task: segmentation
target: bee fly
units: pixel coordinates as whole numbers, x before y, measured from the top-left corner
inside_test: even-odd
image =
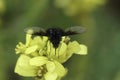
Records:
[[[55,49],[55,51],[58,47],[61,40],[63,36],[68,36],[82,33],[85,31],[85,28],[78,26],[74,27],[70,27],[64,30],[60,28],[49,28],[46,30],[45,30],[42,28],[38,27],[34,27],[25,29],[25,33],[26,32],[29,34],[40,36],[47,36],[50,41],[53,45],[53,46]],[[31,34],[28,30],[29,30],[32,29],[33,30]]]

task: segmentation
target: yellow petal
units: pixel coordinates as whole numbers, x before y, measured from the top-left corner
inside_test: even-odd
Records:
[[[47,57],[39,56],[37,57],[35,57],[30,60],[30,65],[39,66],[43,65],[47,63],[48,59]]]
[[[51,54],[50,53],[51,48],[50,43],[50,41],[48,41],[47,44],[47,55]]]
[[[36,76],[36,68],[38,67],[32,66],[29,64],[29,61],[31,58],[25,55],[21,55],[18,59],[17,63],[15,67],[15,73],[19,74],[19,75],[28,77],[32,76]]]
[[[17,55],[19,53],[24,53],[24,52],[26,48],[26,46],[21,42],[20,41],[18,45],[17,43],[15,50]]]
[[[45,79],[46,80],[57,80],[57,74],[56,73],[52,73],[48,72],[44,75]]]
[[[71,42],[68,46],[68,54],[73,54],[73,53],[82,55],[86,55],[87,53],[87,47],[85,45],[81,44],[80,44],[76,41]]]
[[[40,45],[42,42],[42,40],[40,36],[35,36],[33,40],[31,41],[30,45]]]
[[[50,57],[54,57],[55,55],[55,48],[54,48],[52,43],[49,41],[47,43],[47,55]]]
[[[75,54],[86,55],[87,53],[87,46],[86,46],[82,44],[81,43],[80,48],[81,48],[79,52]]]
[[[55,58],[54,59],[61,63],[65,62],[66,60],[66,58],[67,46],[65,43],[61,42],[60,46],[58,47],[56,51],[58,52]]]
[[[55,66],[54,62],[50,61],[48,61],[46,65],[46,67],[48,71],[49,72],[53,72],[55,70]]]
[[[68,54],[71,54],[79,52],[81,48],[80,47],[79,43],[76,41],[74,41],[68,44]]]
[[[59,57],[65,54],[66,54],[67,45],[64,43],[60,43],[62,44],[58,47],[59,53],[58,52],[59,56]]]
[[[65,69],[63,65],[56,61],[54,61],[55,67],[55,71],[53,72],[56,72],[59,77],[62,77],[66,75],[67,71],[67,69]]]
[[[26,46],[28,46],[31,40],[31,36],[33,35],[27,34],[26,35]]]
[[[35,46],[28,47],[25,51],[26,54],[31,54],[29,53],[35,52],[38,47],[37,45],[33,45]]]
[[[48,37],[43,36],[42,38],[43,42],[46,42],[48,39]]]

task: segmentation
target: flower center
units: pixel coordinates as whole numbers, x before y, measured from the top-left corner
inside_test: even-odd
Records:
[[[44,73],[45,75],[47,71],[45,65],[41,66],[40,66],[37,72],[36,80],[41,80],[44,75]]]

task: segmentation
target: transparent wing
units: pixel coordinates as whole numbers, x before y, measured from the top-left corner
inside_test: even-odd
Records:
[[[77,26],[73,27],[70,27],[65,30],[65,36],[71,35],[80,34],[86,31],[87,30],[83,27]]]
[[[46,35],[46,31],[42,28],[38,27],[27,27],[29,28],[25,28],[24,31],[28,34],[37,35],[41,36],[45,36]]]

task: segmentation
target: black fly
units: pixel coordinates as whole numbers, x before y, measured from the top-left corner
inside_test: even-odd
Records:
[[[62,36],[68,36],[82,33],[85,31],[85,28],[78,26],[74,27],[70,27],[65,30],[64,30],[60,28],[49,28],[46,30],[45,30],[42,28],[38,27],[34,27],[25,29],[25,33],[26,32],[29,34],[40,36],[47,36],[50,41],[53,45],[53,46],[55,49],[58,48],[59,44],[61,40]],[[30,30],[31,29],[34,31],[31,33],[30,34],[28,30]]]

